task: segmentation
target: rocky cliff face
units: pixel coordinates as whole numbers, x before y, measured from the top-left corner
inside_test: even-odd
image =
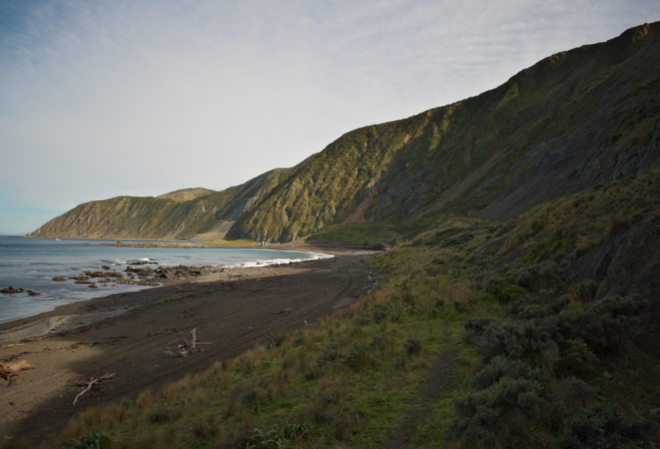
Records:
[[[634,28],[607,42],[583,47],[554,55],[519,73],[497,89],[452,105],[431,110],[408,119],[359,129],[340,137],[316,157],[314,163],[297,172],[260,200],[258,206],[243,214],[229,231],[229,236],[284,242],[314,233],[330,224],[369,222],[403,223],[426,216],[446,212],[477,214],[487,218],[506,220],[546,201],[633,173],[637,173],[657,164],[659,159],[660,107],[660,40],[656,37],[660,22]]]
[[[186,239],[200,233],[215,231],[226,231],[240,215],[251,208],[257,200],[267,194],[290,173],[291,169],[276,169],[259,176],[241,185],[215,193],[206,189],[194,189],[196,192],[184,191],[175,192],[158,197],[118,197],[107,200],[85,203],[50,221],[31,234],[35,237],[94,238]],[[193,199],[185,200],[185,196],[192,193]]]

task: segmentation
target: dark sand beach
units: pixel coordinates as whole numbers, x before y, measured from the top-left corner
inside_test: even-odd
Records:
[[[1,438],[12,437],[36,442],[61,429],[73,415],[86,407],[127,398],[133,399],[145,388],[155,388],[206,368],[216,362],[240,355],[256,343],[266,343],[266,333],[291,332],[353,303],[368,291],[368,276],[372,269],[359,263],[370,251],[336,252],[335,258],[281,266],[234,269],[170,283],[160,287],[109,296],[72,304],[40,315],[0,325],[0,362],[25,360],[36,368],[22,372],[22,381],[0,386],[0,406],[4,412],[0,418]],[[166,355],[164,347],[177,348],[172,342],[193,328],[197,329],[198,341],[213,343],[202,351],[183,358],[171,358]],[[92,391],[82,396],[74,407],[71,402],[82,389],[73,382],[101,376],[116,372],[116,377],[103,385],[103,392]],[[288,312],[273,314],[277,312],[290,308]]]

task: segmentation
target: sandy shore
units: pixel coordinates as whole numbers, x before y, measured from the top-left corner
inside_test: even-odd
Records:
[[[188,373],[201,370],[220,360],[237,356],[256,342],[265,342],[264,332],[292,331],[353,303],[367,292],[369,268],[359,263],[370,251],[354,251],[349,253],[334,253],[338,257],[282,266],[235,269],[175,282],[165,286],[128,293],[123,293],[72,304],[26,319],[0,324],[0,362],[26,360],[37,369],[20,372],[23,380],[8,387],[0,387],[0,406],[5,410],[0,419],[1,439],[10,436],[37,441],[58,430],[76,413],[85,407],[126,397],[133,398],[146,387],[157,388]],[[202,351],[185,358],[169,358],[164,351],[167,344],[195,327],[199,340],[213,343]],[[71,403],[80,390],[73,382],[107,374],[116,373],[117,377],[104,385],[105,393],[85,394],[74,408]],[[271,314],[289,308],[287,313]]]

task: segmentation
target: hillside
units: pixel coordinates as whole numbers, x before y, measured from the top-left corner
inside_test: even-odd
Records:
[[[185,189],[182,189],[158,196],[157,199],[168,199],[177,202],[183,202],[192,200],[200,197],[207,196],[211,194],[217,192],[212,190],[203,188],[189,188]]]
[[[363,225],[362,234],[378,235],[383,242],[404,241],[432,228],[447,216],[455,215],[507,220],[547,201],[657,166],[660,153],[660,41],[657,37],[659,22],[637,26],[608,41],[555,54],[524,70],[496,89],[451,105],[435,108],[406,119],[362,128],[347,133],[293,169],[268,172],[240,186],[202,196],[206,191],[187,189],[153,198],[121,197],[83,204],[41,227],[33,236],[56,237],[189,238],[202,232],[227,231],[227,238],[277,242],[287,242],[312,235],[329,240]]]
[[[290,174],[292,169],[275,169],[238,186],[214,193],[206,189],[193,189],[174,192],[157,197],[135,197],[125,196],[85,203],[50,221],[31,234],[33,237],[88,238],[186,239],[204,232],[218,231],[225,232],[243,212],[250,209],[258,199],[266,194]]]
[[[331,224],[371,222],[402,224],[411,220],[451,212],[504,220],[522,213],[543,202],[639,171],[657,163],[659,155],[660,77],[656,68],[660,66],[660,42],[656,37],[660,22],[632,28],[613,40],[553,55],[522,71],[498,88],[455,104],[430,110],[407,119],[363,128],[348,133],[329,145],[314,161],[279,185],[254,208],[239,218],[227,235],[234,237],[284,242],[315,233]]]
[[[660,284],[657,279],[660,237],[660,168],[641,175],[632,175],[541,205],[505,223],[474,217],[455,217],[404,245],[364,260],[359,266],[369,271],[369,290],[353,305],[294,330],[262,331],[260,341],[235,358],[223,358],[202,371],[182,370],[181,378],[161,387],[146,389],[120,402],[92,406],[78,414],[44,448],[66,440],[74,448],[98,439],[100,447],[297,448],[402,448],[406,447],[556,449],[656,448],[660,442],[658,375],[660,371]],[[188,295],[185,308],[197,301],[208,303],[208,296]],[[328,269],[315,271],[324,277],[337,276]],[[316,281],[313,296],[325,289]],[[629,213],[621,214],[622,204],[629,206]],[[259,282],[275,282],[267,275]]]

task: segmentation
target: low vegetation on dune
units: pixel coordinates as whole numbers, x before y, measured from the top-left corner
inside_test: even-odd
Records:
[[[85,410],[42,447],[108,447],[291,448],[474,447],[509,448],[652,448],[660,444],[660,388],[660,352],[641,349],[653,327],[650,298],[638,294],[600,295],[601,277],[571,280],[566,270],[599,242],[630,229],[660,212],[658,172],[627,178],[558,200],[505,223],[469,217],[446,217],[430,230],[362,263],[385,268],[385,278],[373,277],[371,290],[357,303],[291,334],[263,334],[263,342],[235,359],[219,361],[203,372],[191,374],[156,391],[145,391],[135,398]],[[633,212],[621,222],[613,205],[627,203]],[[349,227],[345,235],[363,235],[364,228]],[[21,447],[22,442],[5,442],[3,447]]]

